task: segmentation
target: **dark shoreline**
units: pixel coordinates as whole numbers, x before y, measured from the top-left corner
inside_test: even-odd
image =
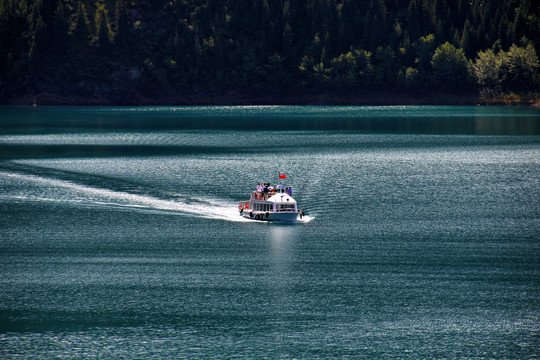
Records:
[[[123,96],[119,95],[107,97],[101,96],[82,96],[45,93],[15,97],[7,99],[0,99],[0,104],[6,105],[53,106],[128,106],[177,105],[181,106],[198,105],[324,105],[334,106],[345,105],[373,106],[396,105],[485,105],[492,106],[499,105],[522,106],[540,106],[540,93],[535,93],[520,95],[512,94],[502,94],[495,96],[483,97],[476,94],[466,93],[462,94],[450,93],[409,94],[380,92],[358,93],[330,92],[291,93],[275,92],[270,91],[254,93],[247,92],[209,93],[177,93],[152,97],[141,95],[135,95]]]

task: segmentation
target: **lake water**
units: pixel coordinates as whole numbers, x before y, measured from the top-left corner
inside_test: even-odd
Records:
[[[412,107],[0,107],[0,359],[69,359],[92,358],[126,359],[295,358],[301,359],[360,358],[540,358],[540,109],[501,107]],[[283,172],[307,218],[292,226],[241,219],[236,209],[260,181],[276,183],[278,172]]]

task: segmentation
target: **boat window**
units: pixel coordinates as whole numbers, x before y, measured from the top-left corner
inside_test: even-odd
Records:
[[[283,211],[294,210],[294,204],[282,204],[278,205],[278,211]]]

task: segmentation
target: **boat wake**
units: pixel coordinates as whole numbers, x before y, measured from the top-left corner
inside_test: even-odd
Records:
[[[314,221],[314,217],[308,215],[304,215],[302,219],[298,219],[297,222],[298,223],[308,223],[312,221],[313,219]]]
[[[0,171],[0,185],[19,185],[7,193],[0,194],[0,199],[8,200],[52,202],[69,203],[84,206],[105,206],[182,215],[187,215],[238,222],[246,222],[250,220],[239,216],[235,203],[224,200],[209,199],[195,196],[190,197],[180,194],[174,194],[173,199],[164,199],[145,194],[139,194],[123,191],[119,191],[80,184],[70,181],[54,178],[45,177],[38,175]]]

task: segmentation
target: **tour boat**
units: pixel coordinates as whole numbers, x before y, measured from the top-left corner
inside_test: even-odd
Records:
[[[303,218],[304,212],[298,208],[297,202],[291,195],[291,193],[287,193],[287,188],[279,183],[275,188],[271,188],[267,191],[253,191],[249,201],[242,201],[238,207],[240,214],[246,218],[255,220],[264,221],[294,222]]]

